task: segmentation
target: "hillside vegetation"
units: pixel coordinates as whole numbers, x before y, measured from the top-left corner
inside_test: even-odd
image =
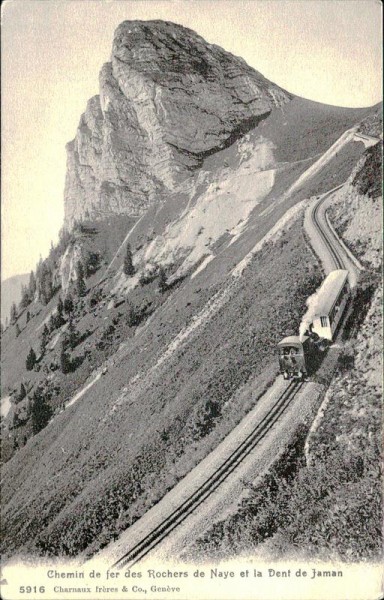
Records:
[[[251,406],[237,406],[236,391],[252,377],[259,394],[276,373],[275,343],[283,334],[296,332],[307,296],[317,287],[321,277],[311,253],[307,250],[301,231],[301,221],[297,222],[276,244],[267,244],[255,258],[229,296],[225,306],[209,319],[204,328],[174,355],[163,368],[159,368],[137,391],[132,383],[134,374],[139,375],[144,365],[152,364],[159,348],[155,341],[165,335],[166,313],[151,322],[151,331],[142,332],[140,357],[132,347],[119,362],[115,361],[113,375],[105,374],[97,389],[85,395],[82,401],[56,417],[48,427],[29,441],[4,468],[4,551],[9,554],[22,550],[62,555],[75,555],[84,550],[95,550],[117,535],[155,502],[240,420]],[[176,299],[172,312],[186,314],[184,306]],[[111,376],[114,382],[111,394]],[[45,458],[48,449],[50,458]]]
[[[188,557],[215,560],[222,560],[239,554],[252,555],[256,551],[274,559],[285,557],[327,560],[362,561],[375,561],[381,558],[382,494],[382,450],[381,435],[382,413],[382,344],[381,219],[381,150],[379,145],[369,148],[340,192],[329,214],[336,228],[366,268],[361,274],[342,342],[343,346],[336,374],[326,394],[320,418],[307,439],[308,429],[303,427],[296,431],[289,448],[257,485],[250,483],[248,496],[234,515],[216,524],[188,553]]]

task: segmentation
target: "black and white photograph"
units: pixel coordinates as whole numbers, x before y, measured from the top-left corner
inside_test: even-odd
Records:
[[[1,599],[16,600],[374,600],[383,597],[382,358],[382,268],[383,248],[382,3],[373,0],[8,0],[2,3],[1,336]]]

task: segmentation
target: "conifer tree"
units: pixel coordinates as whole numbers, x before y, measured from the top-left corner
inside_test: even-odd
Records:
[[[75,347],[78,339],[78,332],[76,331],[72,316],[70,316],[68,326],[68,336],[67,340],[68,346],[72,349]]]
[[[77,266],[77,279],[76,283],[77,293],[79,297],[81,297],[85,296],[86,292],[86,286],[84,278],[84,269],[82,264],[81,261],[78,261]]]
[[[64,305],[62,300],[61,295],[58,300],[57,309],[57,314],[60,318],[61,320],[63,317]]]
[[[65,340],[63,340],[61,345],[60,360],[61,370],[63,374],[68,374],[71,370],[71,362],[68,354],[66,350],[66,349],[68,342]]]
[[[41,274],[43,266],[43,261],[41,253],[36,268],[36,290],[37,288],[37,281]]]
[[[51,331],[60,327],[65,323],[65,320],[63,316],[64,310],[64,304],[61,297],[59,297],[55,315],[53,315],[52,314],[50,323],[51,325]]]
[[[31,271],[29,280],[28,289],[29,296],[31,301],[33,301],[36,291],[36,280],[35,275],[33,271]]]
[[[49,319],[48,326],[48,328],[50,333],[52,333],[56,328],[56,319],[54,315],[52,313]]]
[[[36,355],[35,351],[31,348],[27,357],[26,362],[26,369],[30,371],[33,370],[34,367],[36,363]]]
[[[48,404],[45,397],[43,390],[39,387],[34,393],[31,411],[32,421],[32,427],[34,436],[40,431],[47,425],[52,414],[52,410]]]
[[[20,335],[21,331],[20,328],[19,323],[16,323],[15,332],[16,338]]]
[[[45,324],[41,335],[40,344],[40,348],[42,355],[45,352],[49,337],[49,330],[47,326],[47,324]]]
[[[20,388],[19,394],[18,395],[18,399],[19,401],[23,400],[26,396],[27,395],[25,387],[23,383],[21,383]]]
[[[31,312],[27,311],[26,316],[26,323],[28,323],[30,319],[30,313]]]
[[[11,306],[10,317],[11,322],[12,326],[16,321],[17,317],[17,308],[15,302],[13,302]]]
[[[130,244],[128,242],[126,248],[126,253],[124,259],[124,267],[123,265],[124,274],[130,277],[134,275],[135,271],[133,264],[133,258]]]
[[[22,285],[22,291],[20,305],[21,310],[22,310],[27,307],[30,303],[31,302],[28,289],[26,285]]]
[[[82,263],[81,262],[83,270],[83,276],[85,280],[89,275],[88,261],[85,257]]]
[[[39,298],[45,305],[48,304],[53,295],[53,291],[52,272],[51,270],[44,261],[41,266],[40,272],[39,285]]]
[[[167,290],[166,274],[164,269],[161,265],[159,272],[159,278],[158,287],[160,292],[163,293]]]

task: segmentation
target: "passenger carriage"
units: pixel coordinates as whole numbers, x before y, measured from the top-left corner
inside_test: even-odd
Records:
[[[320,338],[332,341],[339,325],[351,292],[349,283],[347,270],[335,270],[328,275],[322,284],[318,292],[316,307],[316,312],[313,318],[310,329],[311,333],[317,334]]]

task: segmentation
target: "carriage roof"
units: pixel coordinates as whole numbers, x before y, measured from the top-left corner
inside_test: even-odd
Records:
[[[278,347],[295,346],[300,346],[304,343],[309,339],[308,336],[303,336],[300,340],[300,336],[288,336],[282,340],[278,343]]]
[[[336,270],[331,272],[330,272],[323,282],[318,292],[317,291],[316,315],[320,316],[323,315],[328,315],[332,309],[348,277],[348,270]]]

